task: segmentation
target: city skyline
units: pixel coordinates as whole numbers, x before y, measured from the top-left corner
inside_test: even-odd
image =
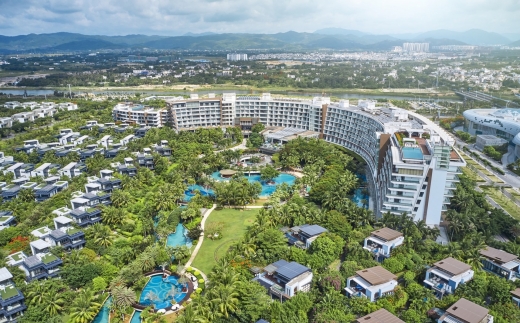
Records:
[[[456,31],[465,31],[471,29],[480,29],[505,34],[520,31],[520,21],[516,18],[520,11],[519,2],[515,0],[497,1],[482,0],[475,2],[466,0],[455,3],[445,0],[416,2],[408,0],[401,0],[390,3],[380,0],[376,0],[369,7],[360,2],[329,2],[325,4],[317,4],[311,1],[264,1],[260,5],[252,1],[236,3],[229,0],[216,1],[210,0],[178,1],[173,4],[167,1],[159,0],[150,4],[140,1],[128,1],[123,4],[113,1],[97,2],[89,0],[77,0],[73,1],[53,0],[38,1],[34,0],[17,1],[7,0],[0,3],[0,35],[16,35],[32,33],[71,32],[106,35],[144,34],[167,35],[182,35],[189,32],[196,33],[208,32],[223,33],[275,33],[293,30],[300,32],[313,32],[318,29],[332,27],[359,30],[374,34],[392,34],[417,33],[440,29],[448,29]]]

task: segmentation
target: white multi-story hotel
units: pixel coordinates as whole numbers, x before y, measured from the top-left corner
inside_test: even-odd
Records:
[[[113,117],[115,121],[119,121],[127,123],[135,123],[140,125],[144,125],[156,127],[160,127],[165,125],[166,120],[168,120],[168,109],[160,109],[149,107],[143,105],[130,103],[120,103],[114,107],[113,112]]]
[[[404,43],[403,46],[403,50],[409,52],[428,52],[429,50],[429,43]]]
[[[131,121],[152,126],[170,125],[177,131],[208,127],[247,126],[254,123],[261,123],[266,126],[292,128],[316,132],[324,140],[344,147],[360,155],[366,162],[368,168],[366,174],[372,201],[371,205],[377,217],[386,212],[399,214],[405,212],[417,221],[423,220],[429,225],[438,225],[454,191],[462,167],[466,165],[464,160],[454,148],[454,139],[440,127],[421,115],[397,108],[377,108],[375,102],[360,100],[357,106],[350,105],[348,101],[332,102],[327,97],[318,97],[311,99],[299,99],[275,98],[268,94],[240,97],[228,93],[219,98],[212,95],[208,98],[200,99],[195,96],[189,99],[177,99],[167,101],[167,108],[159,110],[149,109],[143,106],[132,106],[120,104],[114,108],[114,120],[127,122]],[[154,111],[153,122],[147,122],[150,112],[145,115],[145,111]]]
[[[227,60],[232,61],[247,61],[248,59],[248,55],[244,53],[231,53],[227,54]]]

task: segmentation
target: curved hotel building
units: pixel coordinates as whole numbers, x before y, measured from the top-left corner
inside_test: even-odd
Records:
[[[464,111],[463,115],[465,119],[465,123],[464,130],[472,135],[493,135],[506,140],[515,146],[515,154],[517,158],[520,158],[520,114],[518,109],[474,109]]]
[[[378,216],[389,211],[398,214],[405,212],[417,221],[423,220],[429,225],[439,225],[442,212],[446,210],[454,191],[465,162],[458,152],[454,149],[454,139],[441,128],[426,118],[415,113],[397,108],[380,108],[375,106],[375,102],[360,100],[357,106],[350,105],[348,101],[332,102],[327,97],[317,97],[311,100],[275,98],[268,94],[257,96],[238,96],[226,92],[221,98],[201,98],[168,100],[166,108],[157,110],[139,105],[118,104],[113,111],[114,121],[128,122],[157,127],[169,125],[178,131],[195,129],[201,127],[215,127],[238,126],[247,131],[254,123],[261,123],[269,127],[279,127],[291,133],[308,131],[316,133],[324,140],[344,147],[360,155],[367,163],[367,176],[374,213]]]

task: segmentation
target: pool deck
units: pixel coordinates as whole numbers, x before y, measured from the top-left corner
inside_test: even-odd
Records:
[[[185,297],[180,301],[176,304],[181,305],[190,299],[191,295],[194,291],[194,287],[192,282],[188,280],[188,290]],[[157,270],[155,271],[149,272],[144,275],[147,277],[149,277],[166,274],[171,275],[173,274],[169,271],[167,270],[161,271],[162,270]],[[133,310],[141,311],[148,307],[149,306],[145,306],[138,303],[135,303],[131,306],[135,309]],[[164,309],[166,312],[171,311],[173,306],[169,306]],[[155,310],[156,313],[159,310]]]

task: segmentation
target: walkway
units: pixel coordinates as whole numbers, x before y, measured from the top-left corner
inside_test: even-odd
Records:
[[[212,208],[206,211],[204,214],[200,224],[202,231],[203,231],[194,250],[191,255],[190,259],[189,260],[185,265],[185,267],[190,267],[192,262],[193,262],[197,255],[197,254],[201,247],[204,239],[205,234],[204,233],[204,228],[206,220],[209,216],[211,213],[218,206],[215,204],[213,204]],[[200,274],[206,279],[204,272],[203,274],[200,270],[198,271],[202,273]]]

